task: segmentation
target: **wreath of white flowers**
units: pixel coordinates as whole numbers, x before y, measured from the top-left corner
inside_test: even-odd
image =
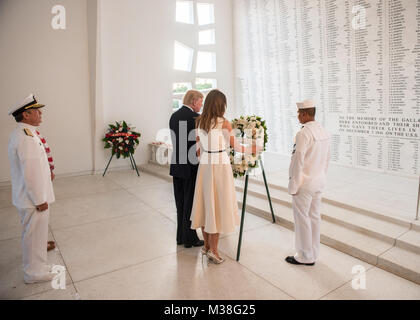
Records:
[[[239,138],[242,145],[251,145],[254,140],[258,141],[257,143],[264,141],[263,147],[263,151],[265,151],[268,138],[267,130],[265,122],[261,117],[253,115],[254,116],[242,116],[238,119],[233,119],[231,123],[234,134],[238,140]],[[235,178],[240,177],[245,175],[247,171],[258,167],[258,160],[260,155],[245,154],[237,152],[231,147],[230,156],[230,160],[232,167],[233,175]]]

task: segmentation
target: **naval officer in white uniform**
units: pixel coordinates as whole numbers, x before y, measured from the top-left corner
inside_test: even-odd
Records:
[[[303,125],[301,130],[296,135],[289,171],[289,177],[288,192],[293,196],[292,203],[295,225],[295,242],[296,252],[294,256],[290,256],[285,259],[289,263],[299,265],[314,265],[318,257],[320,244],[320,226],[321,218],[320,214],[321,194],[326,182],[326,175],[330,158],[330,135],[315,119],[316,108],[311,100],[307,100],[297,103],[299,122]]]
[[[51,178],[51,171],[44,146],[36,133],[36,129],[42,121],[42,114],[41,109],[44,105],[38,103],[32,93],[22,103],[9,109],[9,115],[13,115],[18,124],[10,136],[8,148],[8,153],[11,169],[12,193],[13,203],[19,212],[23,228],[22,233],[22,246],[24,279],[25,283],[32,283],[52,280],[55,276],[47,262],[47,251],[49,206],[55,199]]]

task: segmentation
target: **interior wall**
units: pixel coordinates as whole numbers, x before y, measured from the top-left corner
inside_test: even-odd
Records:
[[[10,181],[10,169],[7,153],[8,140],[11,132],[16,125],[14,118],[7,115],[9,107],[18,103],[33,92],[39,101],[47,106],[43,109],[43,122],[39,130],[45,135],[52,150],[56,168],[56,174],[67,174],[79,172],[89,172],[92,168],[91,115],[90,111],[87,24],[87,0],[62,0],[58,1],[48,0],[0,0],[0,95],[1,99],[0,108],[1,115],[0,122],[0,182]],[[59,4],[66,8],[66,30],[54,30],[50,24],[54,16],[51,12],[52,7]]]
[[[126,120],[136,127],[142,134],[140,146],[135,155],[138,164],[147,162],[150,156],[149,143],[155,140],[159,130],[167,128],[172,109],[172,82],[182,81],[183,74],[173,70],[174,40],[185,41],[197,49],[199,26],[183,25],[175,22],[176,0],[64,0],[59,2],[54,0],[0,0],[0,69],[2,73],[0,80],[1,111],[0,124],[0,148],[6,150],[10,133],[16,125],[14,119],[7,115],[7,109],[33,92],[41,103],[46,104],[40,129],[46,137],[51,148],[56,166],[56,174],[61,175],[102,172],[109,158],[109,150],[104,150],[102,139],[109,123],[118,120]],[[219,89],[226,93],[229,105],[227,115],[230,119],[235,113],[234,87],[233,83],[232,0],[207,0],[215,4],[216,32],[216,46],[199,48],[203,50],[215,50],[217,54],[217,75],[199,75],[216,77]],[[50,23],[55,15],[51,11],[54,5],[63,5],[66,10],[66,30],[53,30]],[[10,169],[6,151],[0,153],[0,183],[7,183],[10,179]],[[129,167],[129,160],[113,160],[111,167]]]
[[[198,33],[190,32],[194,26],[184,25],[175,22],[175,8],[176,1],[172,0],[151,1],[147,0],[124,0],[120,1],[106,0],[99,0],[100,21],[100,45],[102,69],[103,103],[103,132],[106,128],[108,123],[118,120],[126,120],[136,127],[142,134],[140,145],[136,152],[135,156],[137,163],[146,163],[149,159],[150,154],[148,144],[156,139],[157,132],[161,129],[167,128],[172,109],[172,82],[181,80],[180,73],[173,70],[174,47],[174,40],[190,43],[198,39]],[[230,103],[230,111],[233,115],[234,105],[232,53],[232,29],[231,25],[232,5],[231,1],[221,0],[214,0],[215,6],[216,28],[217,78],[219,88],[226,93]],[[98,156],[104,166],[109,157],[109,150],[102,150]],[[112,166],[129,166],[129,160],[113,161]]]

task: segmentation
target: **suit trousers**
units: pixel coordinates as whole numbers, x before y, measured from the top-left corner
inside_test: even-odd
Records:
[[[194,196],[196,176],[194,173],[190,179],[185,179],[181,178],[173,177],[173,181],[174,193],[177,210],[177,243],[189,245],[194,243],[199,240],[196,231],[191,229],[191,223],[190,219]]]
[[[296,249],[295,260],[302,263],[311,263],[316,261],[319,255],[320,239],[320,225],[321,221],[320,208],[322,195],[321,192],[314,192],[303,189],[300,189],[298,193],[293,196],[292,203],[295,225],[295,245]]]
[[[37,211],[36,208],[17,208],[21,218],[22,228],[23,226],[21,241],[22,239],[23,269],[25,280],[30,280],[40,278],[50,271],[47,262],[47,251],[48,231],[49,209],[42,212]]]

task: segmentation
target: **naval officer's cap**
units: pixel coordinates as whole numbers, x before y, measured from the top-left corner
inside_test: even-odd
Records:
[[[13,115],[13,117],[15,117],[21,113],[30,109],[38,109],[43,107],[46,105],[38,103],[34,95],[35,94],[31,94],[20,103],[10,108],[8,112],[9,115]]]
[[[315,108],[314,102],[312,100],[306,99],[308,100],[305,100],[301,102],[297,102],[296,104],[298,109],[304,109]]]

